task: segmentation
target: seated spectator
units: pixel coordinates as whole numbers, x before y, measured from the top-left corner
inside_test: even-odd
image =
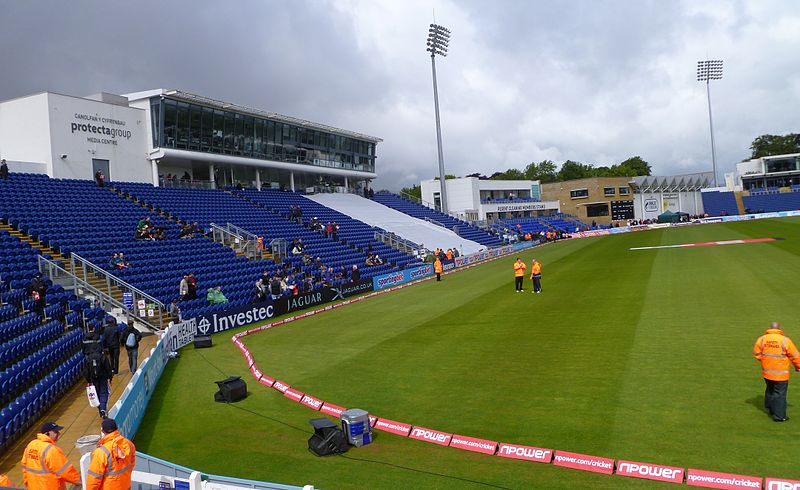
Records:
[[[317,268],[321,268],[323,265],[323,263],[321,257],[317,256],[319,257],[316,257],[314,264]]]
[[[109,260],[108,265],[109,270],[113,270],[117,269],[119,255],[115,252]]]
[[[351,270],[350,277],[351,281],[355,282],[360,280],[360,271],[355,263],[352,267],[352,272]]]
[[[302,263],[307,266],[311,264],[313,260],[312,256],[310,254],[306,253],[304,253],[302,259]]]
[[[123,252],[119,252],[117,260],[117,269],[121,269],[119,270],[125,269],[131,267],[131,264],[125,260]]]
[[[374,265],[380,265],[384,264],[384,262],[382,258],[376,253],[373,258],[374,260]]]
[[[297,244],[295,244],[292,249],[291,251],[293,255],[301,255],[302,253],[302,246]]]
[[[453,255],[452,249],[448,249],[446,252],[446,257],[448,260],[452,260],[454,256]],[[529,236],[531,235],[528,235],[528,240],[530,239]]]
[[[165,240],[167,237],[166,232],[166,228],[164,227],[159,227],[157,228],[151,228],[150,237],[151,240]]]
[[[228,300],[221,291],[221,287],[217,286],[216,288],[208,288],[207,293],[207,301],[212,305],[222,304],[228,302]]]
[[[3,160],[0,160],[0,179],[5,180],[7,180],[9,176],[9,169],[7,163],[5,159],[1,159]]]
[[[376,265],[375,260],[375,256],[373,253],[369,253],[366,259],[365,264],[368,266],[372,266]]]
[[[179,238],[191,238],[193,235],[192,226],[188,223],[187,223],[182,226],[180,231],[179,234]]]

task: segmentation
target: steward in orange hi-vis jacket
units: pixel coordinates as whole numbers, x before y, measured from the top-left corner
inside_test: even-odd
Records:
[[[532,262],[531,271],[531,277],[533,285],[533,293],[541,293],[541,263],[534,258]]]
[[[436,281],[441,281],[441,274],[443,270],[443,268],[442,263],[439,257],[437,257],[434,262],[434,271],[436,275]]]
[[[134,444],[119,433],[115,420],[107,417],[102,423],[102,437],[97,448],[93,452],[85,487],[89,490],[127,490],[131,488],[131,479],[136,460],[135,455],[136,450]]]
[[[519,258],[517,258],[514,264],[515,280],[515,284],[516,292],[522,292],[523,280],[525,272],[526,266],[524,262]]]
[[[65,482],[80,485],[80,474],[66,457],[62,449],[57,446],[56,442],[59,438],[63,428],[52,421],[44,424],[34,440],[30,442],[24,451],[21,462],[24,487],[30,490],[57,490],[66,488]]]
[[[762,368],[762,375],[766,383],[765,398],[764,404],[775,422],[782,422],[788,420],[786,413],[786,397],[790,375],[790,368],[793,363],[796,371],[800,371],[800,353],[790,338],[786,337],[777,322],[773,322],[765,334],[758,338],[753,349],[753,356],[760,361]]]

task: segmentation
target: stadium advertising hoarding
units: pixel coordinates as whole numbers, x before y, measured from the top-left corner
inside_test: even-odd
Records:
[[[765,482],[764,488],[767,490],[800,490],[800,481],[795,480],[791,480],[771,478],[767,478]]]
[[[220,311],[210,313],[196,317],[196,332],[200,335],[209,335],[244,326],[253,323],[270,319],[274,317],[311,307],[316,306],[373,290],[373,279],[365,279],[355,282],[346,283],[332,288],[327,287],[300,294],[296,296],[284,297],[274,301],[270,300],[233,307]]]
[[[426,265],[398,271],[373,277],[373,289],[377,291],[378,290],[394,286],[433,275],[433,268],[432,264],[426,264]]]
[[[556,466],[561,466],[586,471],[607,474],[612,474],[614,470],[614,459],[600,457],[562,451],[556,451],[553,463]]]
[[[731,490],[748,489],[762,489],[762,478],[735,474],[723,473],[693,469],[689,468],[686,474],[686,485],[693,486]]]
[[[621,460],[617,461],[616,474],[618,475],[660,481],[675,483],[679,484],[683,482],[684,470],[681,468],[638,462]]]
[[[132,378],[121,397],[108,413],[110,417],[115,419],[119,427],[120,432],[126,437],[133,438],[144,416],[147,406],[167,362],[169,358],[169,350],[164,345],[174,345],[177,341],[173,338],[176,336],[174,326],[168,327],[156,345],[151,351],[150,356],[142,362],[139,368]]]

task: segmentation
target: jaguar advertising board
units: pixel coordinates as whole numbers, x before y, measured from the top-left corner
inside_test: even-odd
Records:
[[[368,292],[373,290],[373,279],[364,279],[359,281],[346,283],[332,288],[325,287],[294,296],[284,297],[274,301],[270,300],[238,306],[196,317],[196,332],[200,335],[210,335],[254,323],[268,320],[274,317]]]

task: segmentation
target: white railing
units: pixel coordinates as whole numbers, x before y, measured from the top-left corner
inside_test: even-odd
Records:
[[[72,274],[84,284],[88,284],[107,301],[128,311],[133,309],[135,319],[153,330],[162,330],[166,327],[163,322],[163,318],[168,309],[161,301],[99,267],[75,253],[70,253],[70,263]],[[91,276],[105,281],[105,286],[102,290],[97,286],[91,286],[90,280]],[[123,295],[123,302],[114,297],[114,288],[121,290]],[[78,267],[82,270],[77,274]]]

